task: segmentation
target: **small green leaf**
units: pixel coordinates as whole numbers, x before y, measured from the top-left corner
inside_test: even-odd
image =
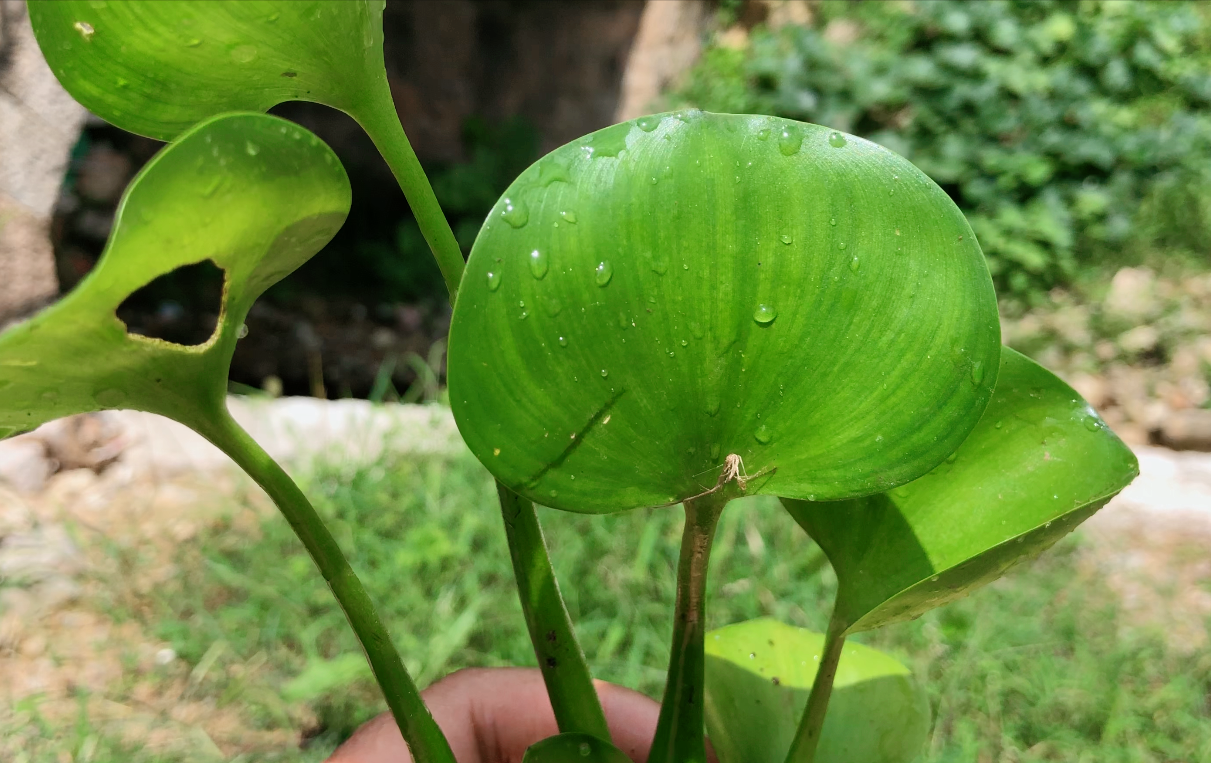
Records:
[[[577,511],[606,512],[678,501],[713,486],[729,453],[743,457],[749,491],[800,498],[837,499],[880,492],[922,475],[956,448],[978,420],[995,383],[1000,346],[996,304],[987,268],[968,225],[946,194],[906,160],[870,142],[813,125],[769,117],[684,112],[615,125],[558,149],[521,174],[492,211],[473,247],[455,309],[450,337],[449,380],[453,413],[470,448],[503,484],[541,504]]]
[[[29,13],[38,42],[55,75],[72,96],[92,112],[123,129],[167,141],[200,120],[222,112],[241,110],[263,111],[285,100],[303,100],[322,103],[346,111],[352,111],[371,94],[388,99],[382,49],[383,0],[208,2],[167,2],[163,0],[59,0],[30,3]]]
[[[231,114],[202,123],[162,150],[129,185],[118,210],[109,242],[96,267],[79,286],[55,305],[0,334],[0,383],[5,388],[0,403],[0,435],[27,430],[49,420],[78,412],[127,407],[166,415],[202,431],[224,404],[229,363],[244,320],[253,300],[316,253],[342,225],[350,205],[349,179],[332,151],[310,132],[279,118],[258,114]],[[114,311],[132,292],[174,269],[209,259],[225,272],[224,303],[216,331],[206,343],[192,348],[128,333]]]
[[[542,740],[530,747],[526,751],[521,763],[631,763],[630,759],[610,743],[588,734],[580,733],[565,733]]]
[[[839,579],[837,609],[851,633],[920,615],[1003,575],[1013,564],[1038,555],[1095,512],[1139,474],[1136,458],[1076,392],[1045,368],[1005,347],[996,391],[978,426],[951,458],[920,479],[884,494],[846,502],[816,503],[784,499],[785,507],[827,553]]]
[[[720,763],[784,763],[812,687],[825,635],[789,626],[771,619],[760,619],[720,628],[707,634],[705,707],[707,731]],[[929,729],[929,706],[922,688],[907,668],[889,656],[860,644],[849,643],[844,646],[816,757],[816,763],[909,763],[919,754]]]

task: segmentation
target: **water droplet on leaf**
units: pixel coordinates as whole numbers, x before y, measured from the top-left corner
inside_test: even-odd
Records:
[[[501,213],[501,217],[511,226],[516,229],[524,227],[528,221],[528,208],[519,200],[516,202],[507,197],[504,201],[504,208]]]
[[[609,284],[613,274],[613,265],[607,260],[599,263],[595,270],[595,282],[600,287],[604,287]]]
[[[568,341],[565,336],[558,337],[558,342],[561,347],[565,347],[568,345]]]
[[[835,148],[841,148],[847,145],[847,139],[840,133],[835,131],[829,134],[828,140],[829,145]]]
[[[76,30],[86,42],[90,41],[96,31],[90,23],[79,21],[73,25]]]
[[[767,326],[773,322],[777,316],[776,310],[771,306],[764,304],[760,304],[754,312],[753,317],[754,321],[763,326]]]
[[[487,277],[488,289],[493,292],[497,291],[501,282],[501,274],[498,270],[494,272],[488,272]]]
[[[260,151],[260,147],[250,141],[247,141],[245,145],[245,149],[249,156],[253,156],[257,155]]]
[[[234,47],[231,51],[230,55],[233,61],[237,63],[244,64],[249,63],[256,59],[258,54],[255,46],[245,44]]]
[[[799,128],[792,125],[788,125],[780,132],[778,143],[780,152],[785,156],[790,156],[795,154],[800,150],[803,139],[803,133]]]
[[[754,436],[757,441],[762,444],[767,444],[772,441],[773,435],[767,426],[763,424],[755,431]]]
[[[574,211],[567,210],[560,212],[560,216],[567,222],[572,224],[576,223],[578,218]]]
[[[970,373],[972,383],[978,385],[981,383],[984,377],[984,366],[982,361],[972,361]]]
[[[792,244],[794,239],[791,235],[787,234],[783,234],[778,238],[783,244],[788,245]]]
[[[860,262],[858,256],[854,255],[849,264],[849,269],[853,272],[857,272],[860,268]]]
[[[659,125],[661,120],[659,117],[651,116],[639,118],[636,122],[640,129],[646,132],[653,132]]]
[[[607,369],[602,369],[601,372],[601,376],[604,378],[608,377],[609,373]]]
[[[539,280],[543,279],[548,272],[549,268],[549,263],[547,255],[536,248],[530,253],[529,260],[529,265],[530,271],[534,278]]]

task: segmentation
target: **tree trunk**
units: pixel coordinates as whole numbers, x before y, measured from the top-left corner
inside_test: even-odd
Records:
[[[0,327],[53,301],[58,289],[53,251],[49,236],[50,219],[71,150],[79,136],[87,112],[61,88],[39,50],[27,16],[25,3],[20,0],[0,0],[0,199]]]

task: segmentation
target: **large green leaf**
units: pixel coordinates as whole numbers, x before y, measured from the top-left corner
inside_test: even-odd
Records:
[[[978,426],[952,457],[922,478],[884,494],[846,502],[820,503],[785,499],[786,508],[826,552],[838,575],[837,614],[852,633],[920,615],[1001,576],[1012,565],[1041,553],[1101,507],[1139,474],[1136,458],[1077,393],[1050,372],[1011,349],[1004,348],[996,391]]]
[[[240,110],[263,111],[286,100],[311,100],[351,112],[372,97],[389,99],[383,63],[381,20],[384,0],[307,1],[303,0],[242,0],[238,2],[180,2],[168,0],[46,0],[30,3],[30,17],[43,53],[62,85],[87,109],[124,129],[166,141],[197,122],[221,112]]]
[[[131,183],[119,207],[108,244],[97,266],[79,286],[55,305],[0,335],[0,436],[29,429],[48,420],[75,413],[108,408],[131,408],[159,413],[200,428],[224,405],[228,365],[249,307],[264,290],[298,267],[328,242],[343,223],[350,205],[350,189],[346,174],[330,149],[309,132],[280,118],[257,114],[234,114],[214,118],[195,127],[160,152]],[[203,346],[187,347],[128,333],[114,312],[129,295],[164,273],[209,259],[225,271],[224,305],[216,332]]]
[[[720,628],[707,634],[705,704],[707,730],[720,763],[783,763],[802,716],[822,652],[825,636],[768,619],[760,619]],[[843,649],[815,763],[909,763],[919,754],[929,729],[929,706],[923,690],[907,668],[886,654],[852,642]]]
[[[550,737],[527,748],[521,763],[631,763],[629,758],[610,743],[588,734],[572,732]]]
[[[813,125],[769,117],[709,114],[693,111],[617,124],[556,150],[523,173],[494,208],[474,245],[455,311],[450,337],[449,374],[452,409],[467,444],[501,482],[538,502],[574,511],[604,512],[681,500],[712,486],[727,454],[743,457],[753,491],[800,498],[837,499],[883,491],[922,475],[954,451],[977,421],[995,383],[1000,347],[995,297],[982,255],[963,216],[942,190],[904,159],[870,142]]]

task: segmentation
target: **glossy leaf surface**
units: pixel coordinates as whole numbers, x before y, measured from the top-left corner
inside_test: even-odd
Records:
[[[492,211],[472,250],[451,327],[449,374],[452,408],[466,442],[497,478],[512,489],[546,505],[592,513],[677,501],[712,486],[727,454],[740,454],[750,475],[764,474],[749,490],[791,497],[842,498],[882,491],[924,474],[958,445],[978,420],[995,381],[1000,345],[996,304],[986,266],[964,218],[942,190],[904,159],[872,143],[813,125],[766,117],[685,112],[620,123],[556,150],[523,173]]]
[[[262,292],[298,267],[328,242],[343,223],[350,205],[350,189],[345,172],[330,149],[311,133],[283,119],[259,114],[232,114],[205,121],[162,150],[130,184],[119,206],[108,245],[93,271],[68,295],[36,316],[0,334],[0,437],[67,415],[106,408],[131,408],[162,414],[199,428],[224,404],[230,359],[248,308]],[[214,335],[201,346],[187,347],[128,333],[114,311],[128,296],[161,275],[208,258],[225,272],[224,306]]]
[[[565,733],[542,740],[527,749],[522,759],[523,763],[631,763],[630,759],[610,743],[588,734],[580,733]]]
[[[838,611],[853,633],[912,617],[964,595],[1004,574],[1012,565],[1042,552],[1095,512],[1139,474],[1135,456],[1072,388],[1046,369],[1006,347],[995,394],[977,428],[950,459],[920,479],[887,493],[847,502],[823,503],[783,501],[789,511],[826,552],[839,578]]]
[[[373,92],[386,93],[382,46],[382,0],[242,0],[238,2],[184,2],[173,0],[58,0],[30,3],[30,17],[42,51],[62,85],[86,108],[123,129],[166,141],[197,122],[221,112],[240,110],[263,111],[285,100],[315,101],[348,111]]]
[[[720,763],[783,763],[794,736],[814,681],[825,635],[786,625],[771,619],[760,619],[724,627],[706,635],[706,728]],[[859,644],[845,644],[816,757],[816,763],[910,763],[920,752],[929,729],[929,706],[923,690],[907,668],[888,655]]]

